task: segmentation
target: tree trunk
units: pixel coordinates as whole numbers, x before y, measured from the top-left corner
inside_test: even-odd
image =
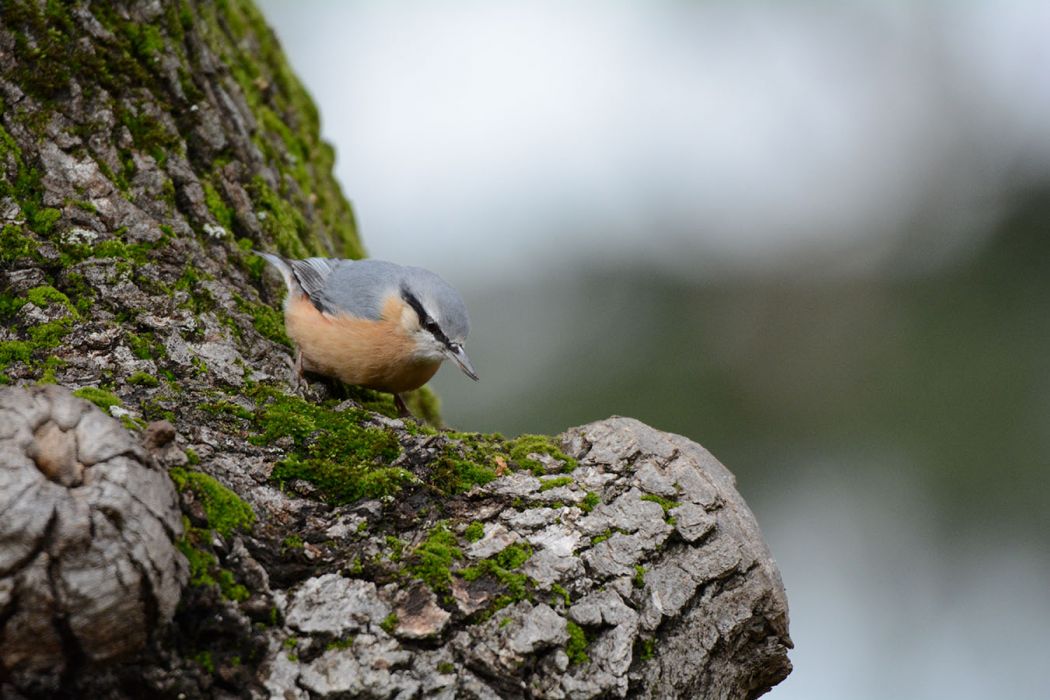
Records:
[[[317,114],[257,11],[245,0],[70,3],[15,0],[0,5],[0,265],[0,383],[57,383],[102,406],[150,450],[129,480],[149,478],[159,464],[177,487],[183,523],[162,527],[186,559],[156,581],[187,580],[176,613],[139,615],[149,628],[119,644],[70,627],[71,612],[50,610],[38,623],[78,651],[51,669],[23,663],[27,652],[10,624],[19,612],[11,595],[48,552],[14,516],[20,496],[0,492],[0,564],[0,624],[0,697],[302,697],[757,697],[790,673],[787,604],[778,572],[728,471],[698,445],[627,419],[613,419],[570,430],[556,439],[453,433],[397,419],[390,396],[314,383],[292,389],[292,351],[278,311],[281,289],[251,248],[291,255],[362,256],[351,211],[332,176],[333,151],[320,141]],[[52,469],[39,446],[59,435],[41,419],[20,434],[19,453],[0,452],[0,469]],[[434,397],[421,391],[412,408],[437,422]],[[54,406],[74,405],[53,390]],[[92,654],[95,644],[119,651]]]

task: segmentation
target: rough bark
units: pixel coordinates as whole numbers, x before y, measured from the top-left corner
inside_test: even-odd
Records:
[[[185,528],[168,527],[188,565],[189,579],[171,624],[158,614],[128,648],[80,663],[70,672],[26,667],[0,637],[0,697],[49,697],[58,691],[88,697],[368,696],[523,697],[669,696],[742,698],[758,696],[789,673],[787,611],[782,585],[752,517],[725,469],[696,444],[620,418],[573,429],[556,439],[452,433],[397,420],[389,397],[317,384],[291,388],[291,352],[277,311],[280,284],[264,276],[251,247],[298,255],[361,255],[349,208],[331,177],[332,153],[319,139],[316,114],[258,14],[247,2],[40,3],[4,2],[0,16],[0,265],[0,381],[23,385],[43,381],[79,390],[140,437],[177,487]],[[32,541],[29,527],[0,543],[0,549]],[[424,393],[414,408],[434,418],[433,404]]]
[[[182,532],[176,493],[171,481],[121,425],[93,405],[54,385],[30,389],[0,388],[0,660],[5,670],[20,673],[47,672],[59,675],[75,672],[80,664],[98,664],[139,650],[149,635],[172,619],[186,576],[185,560],[172,543]]]

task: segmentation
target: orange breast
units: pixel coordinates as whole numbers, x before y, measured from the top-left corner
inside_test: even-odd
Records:
[[[414,343],[400,322],[404,304],[396,295],[389,297],[384,305],[382,318],[378,320],[362,319],[344,315],[333,316],[321,313],[305,296],[287,300],[285,311],[286,330],[303,354],[305,369],[336,378],[346,383],[394,393],[398,393],[418,388],[427,382],[438,370],[440,361],[414,359]]]

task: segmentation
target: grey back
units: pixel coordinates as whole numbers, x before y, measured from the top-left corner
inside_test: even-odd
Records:
[[[463,341],[469,333],[469,319],[463,299],[454,288],[433,272],[422,268],[404,266],[380,260],[367,259],[363,260],[327,260],[329,271],[319,292],[310,295],[326,310],[347,313],[358,317],[376,320],[381,318],[383,301],[392,294],[400,295],[402,288],[412,293],[451,339]],[[313,265],[315,271],[321,266]]]

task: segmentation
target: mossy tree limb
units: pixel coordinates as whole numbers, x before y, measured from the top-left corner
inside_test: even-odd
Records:
[[[786,603],[761,538],[722,470],[693,455],[683,467],[671,455],[692,448],[619,421],[559,438],[455,433],[396,419],[390,397],[362,390],[292,382],[292,349],[281,327],[281,288],[250,249],[359,258],[363,253],[350,208],[332,175],[333,151],[319,139],[319,116],[258,12],[247,0],[65,3],[57,0],[13,0],[0,8],[0,383],[66,385],[147,437],[153,458],[175,478],[183,518],[180,545],[190,576],[169,635],[140,656],[96,674],[67,678],[0,673],[0,696],[55,697],[280,695],[289,687],[310,695],[412,695],[412,688],[481,689],[517,696],[615,695],[649,686],[701,692],[706,671],[728,698],[754,696],[786,674]],[[594,596],[617,602],[626,627],[590,604]],[[389,669],[381,687],[364,687],[364,667]],[[690,669],[678,669],[666,648],[692,653]],[[414,405],[436,419],[436,400],[424,392]],[[698,629],[717,642],[704,657],[693,634]],[[696,564],[687,573],[675,567],[683,556]],[[661,605],[683,592],[676,610]],[[0,620],[8,608],[0,590]]]

